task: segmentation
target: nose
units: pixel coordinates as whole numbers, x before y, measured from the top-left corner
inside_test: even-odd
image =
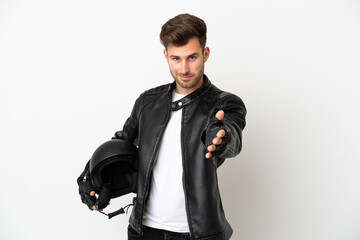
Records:
[[[187,61],[183,61],[181,64],[180,69],[180,73],[184,75],[188,73],[190,69],[189,70],[189,65]]]

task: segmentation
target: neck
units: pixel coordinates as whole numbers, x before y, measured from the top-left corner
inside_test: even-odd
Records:
[[[182,87],[176,82],[175,92],[179,94],[186,95],[187,95],[193,92],[201,87],[204,83],[203,75],[196,85],[190,88],[184,88]]]

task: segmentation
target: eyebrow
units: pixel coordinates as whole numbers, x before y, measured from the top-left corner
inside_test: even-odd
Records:
[[[186,56],[186,58],[193,56],[198,56],[201,54],[194,52],[196,53],[189,54],[191,55]],[[175,57],[179,58],[179,56],[173,55],[168,56],[171,58],[175,58]]]

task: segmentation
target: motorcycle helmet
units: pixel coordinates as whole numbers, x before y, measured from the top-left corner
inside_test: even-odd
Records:
[[[113,139],[104,143],[97,148],[90,159],[90,167],[89,165],[90,175],[96,194],[107,195],[108,199],[118,197],[132,192],[136,193],[136,187],[138,160],[138,150],[136,146],[122,139]]]

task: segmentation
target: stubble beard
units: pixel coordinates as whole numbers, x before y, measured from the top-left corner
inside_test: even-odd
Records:
[[[192,74],[178,75],[170,71],[172,76],[176,82],[181,88],[186,89],[191,89],[198,85],[201,80],[203,77],[204,69],[204,65],[203,65],[201,70],[198,74],[194,76],[194,78],[191,83],[190,85],[184,84],[180,78],[180,76],[188,77],[186,76],[192,76]],[[185,82],[188,83],[190,82]]]

